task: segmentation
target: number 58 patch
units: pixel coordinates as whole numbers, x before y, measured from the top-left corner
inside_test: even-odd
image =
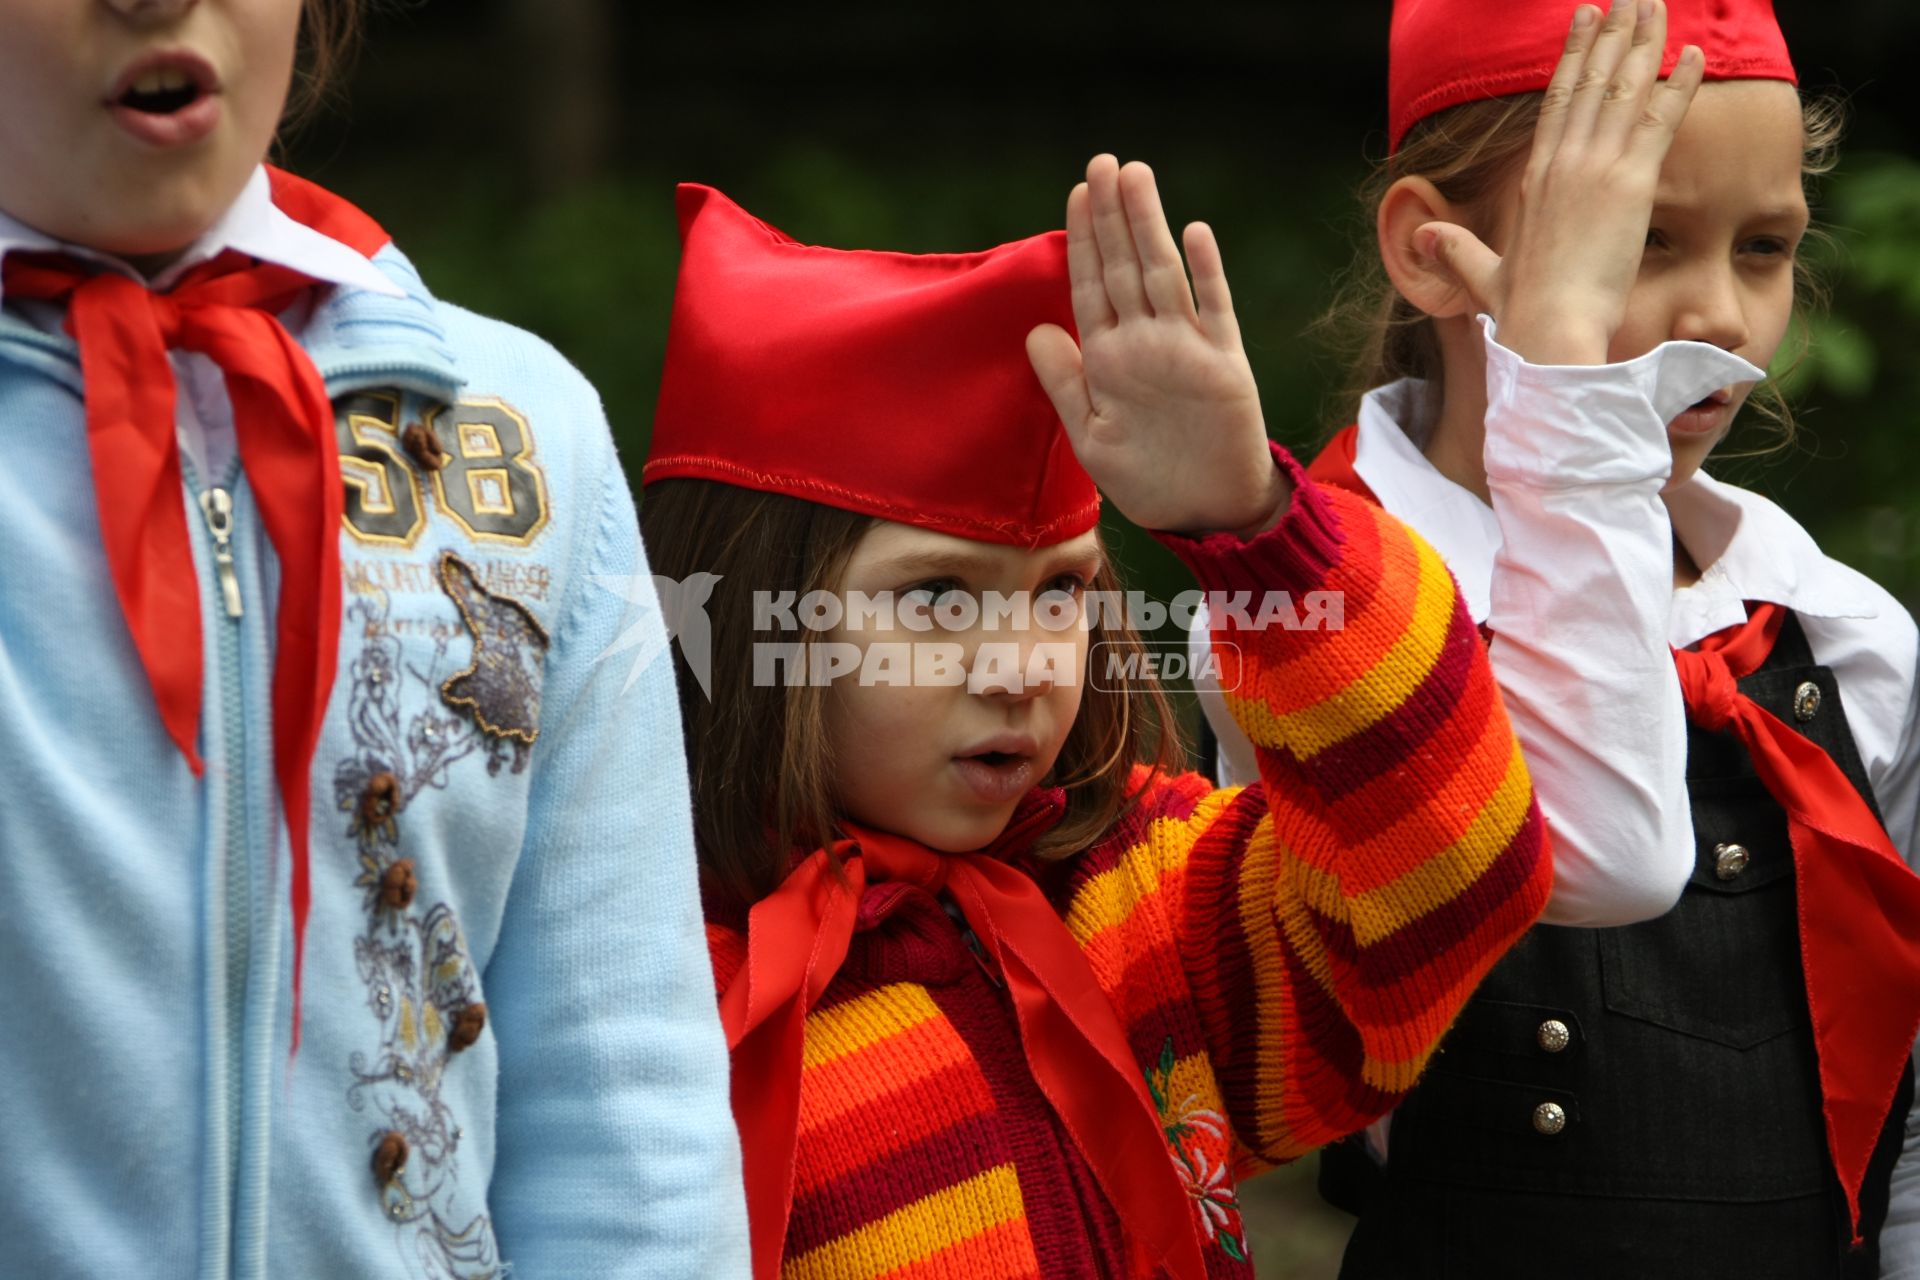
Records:
[[[432,407],[418,422],[402,427],[402,394],[395,389],[353,393],[336,403],[336,420],[344,493],[344,523],[354,538],[364,544],[412,547],[426,524],[426,492],[431,489],[435,506],[475,540],[528,546],[548,522],[549,510],[544,474],[534,459],[534,440],[525,417],[502,400],[485,398]]]

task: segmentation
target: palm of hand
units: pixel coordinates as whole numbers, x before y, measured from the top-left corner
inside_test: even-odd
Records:
[[[1081,463],[1122,514],[1143,527],[1180,532],[1255,531],[1272,523],[1289,493],[1271,462],[1253,374],[1244,353],[1216,243],[1203,223],[1187,228],[1187,260],[1193,271],[1192,287],[1164,217],[1150,169],[1136,162],[1121,170],[1111,156],[1100,156],[1089,166],[1087,182],[1075,188],[1068,202],[1068,255],[1079,344],[1057,326],[1041,326],[1028,337],[1029,356],[1061,417]]]

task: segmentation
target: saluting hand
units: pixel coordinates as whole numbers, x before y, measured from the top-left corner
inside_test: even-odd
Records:
[[[1474,306],[1498,320],[1502,344],[1535,364],[1605,364],[1611,340],[1624,321],[1626,304],[1643,256],[1661,166],[1702,80],[1705,60],[1698,46],[1685,46],[1668,80],[1657,79],[1667,40],[1667,11],[1661,0],[1617,0],[1604,18],[1594,5],[1578,5],[1564,52],[1542,101],[1533,144],[1520,187],[1519,206],[1504,255],[1497,254],[1464,227],[1448,222],[1430,222],[1415,232],[1415,244],[1470,297]]]
[[[1217,242],[1205,223],[1185,228],[1185,266],[1165,219],[1152,172],[1143,162],[1119,165],[1113,155],[1096,156],[1067,201],[1067,231],[1073,307],[1080,343],[1057,325],[1040,325],[1027,337],[1030,361],[1061,417],[1081,463],[1124,516],[1145,528],[1188,533],[1231,531],[1250,537],[1277,522],[1290,497],[1290,486],[1271,460],[1255,382],[1243,349]]]

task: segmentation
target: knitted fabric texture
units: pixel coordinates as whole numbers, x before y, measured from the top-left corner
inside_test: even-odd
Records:
[[[1478,980],[1542,909],[1551,882],[1545,830],[1478,637],[1438,556],[1399,522],[1356,497],[1303,484],[1282,527],[1246,544],[1232,537],[1164,538],[1209,590],[1252,592],[1251,617],[1264,590],[1344,593],[1344,626],[1332,630],[1247,629],[1225,616],[1214,633],[1230,707],[1261,753],[1262,785],[1217,791],[1199,774],[1140,776],[1140,803],[1097,845],[1060,863],[1031,866],[1116,1009],[1161,1118],[1213,1277],[1251,1277],[1236,1182],[1360,1128],[1397,1105]],[[782,1273],[793,1280],[1069,1277],[1131,1275],[1124,1229],[1031,1078],[1007,997],[940,906],[916,887],[885,882],[867,887],[850,957],[807,1017],[794,1196]],[[745,957],[745,936],[710,917],[707,935],[723,991]]]

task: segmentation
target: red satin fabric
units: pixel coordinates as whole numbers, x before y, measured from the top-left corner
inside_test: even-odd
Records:
[[[310,899],[309,861],[310,767],[335,674],[341,612],[338,540],[342,506],[332,407],[317,369],[274,315],[316,283],[299,272],[228,253],[188,273],[177,287],[163,295],[111,270],[94,274],[67,259],[12,255],[3,264],[7,294],[69,302],[68,327],[80,347],[89,448],[104,543],[115,589],[168,734],[198,776],[203,766],[196,749],[203,682],[199,595],[182,492],[170,348],[203,353],[222,370],[233,408],[238,450],[281,567],[272,697],[274,764],[292,849],[294,1047],[298,1047],[304,934]]]
[[[1795,866],[1802,960],[1817,1052],[1829,1153],[1844,1187],[1857,1238],[1860,1186],[1920,1027],[1920,883],[1841,769],[1825,752],[1739,692],[1735,681],[1759,669],[1771,652],[1786,612],[1777,605],[1754,606],[1748,622],[1674,654],[1690,718],[1704,729],[1732,731],[1747,750],[1763,783],[1787,813]]]
[[[1039,821],[1017,822],[991,849],[977,854],[936,854],[903,837],[849,827],[855,838],[834,847],[846,870],[842,884],[823,849],[804,860],[775,893],[749,911],[747,960],[719,1000],[733,1063],[733,1104],[743,1143],[754,1273],[758,1280],[777,1279],[791,1201],[805,1016],[847,956],[859,898],[869,880],[906,880],[934,893],[950,893],[1008,987],[1030,1069],[1131,1233],[1140,1272],[1160,1267],[1179,1280],[1199,1280],[1206,1275],[1188,1201],[1166,1147],[1163,1129],[1116,1014],[1078,947],[1036,883],[999,857],[1026,844],[1052,814],[1042,813]]]
[[[1564,51],[1576,5],[1573,0],[1395,0],[1391,25],[1389,67],[1390,149],[1397,149],[1409,128],[1427,116],[1456,105],[1546,88]],[[1777,79],[1798,83],[1770,0],[1669,0],[1667,44],[1660,74],[1669,75],[1681,51],[1689,42],[1703,48],[1707,80]],[[1610,0],[1590,0],[1606,11]]]
[[[837,249],[801,244],[754,217],[714,189],[685,183],[677,193],[683,250],[643,486],[671,478],[698,478],[791,496],[970,539],[1028,547],[1056,544],[1095,526],[1099,497],[1024,353],[1028,331],[1047,321],[1074,332],[1064,232],[1056,231],[973,254],[919,254]]]

